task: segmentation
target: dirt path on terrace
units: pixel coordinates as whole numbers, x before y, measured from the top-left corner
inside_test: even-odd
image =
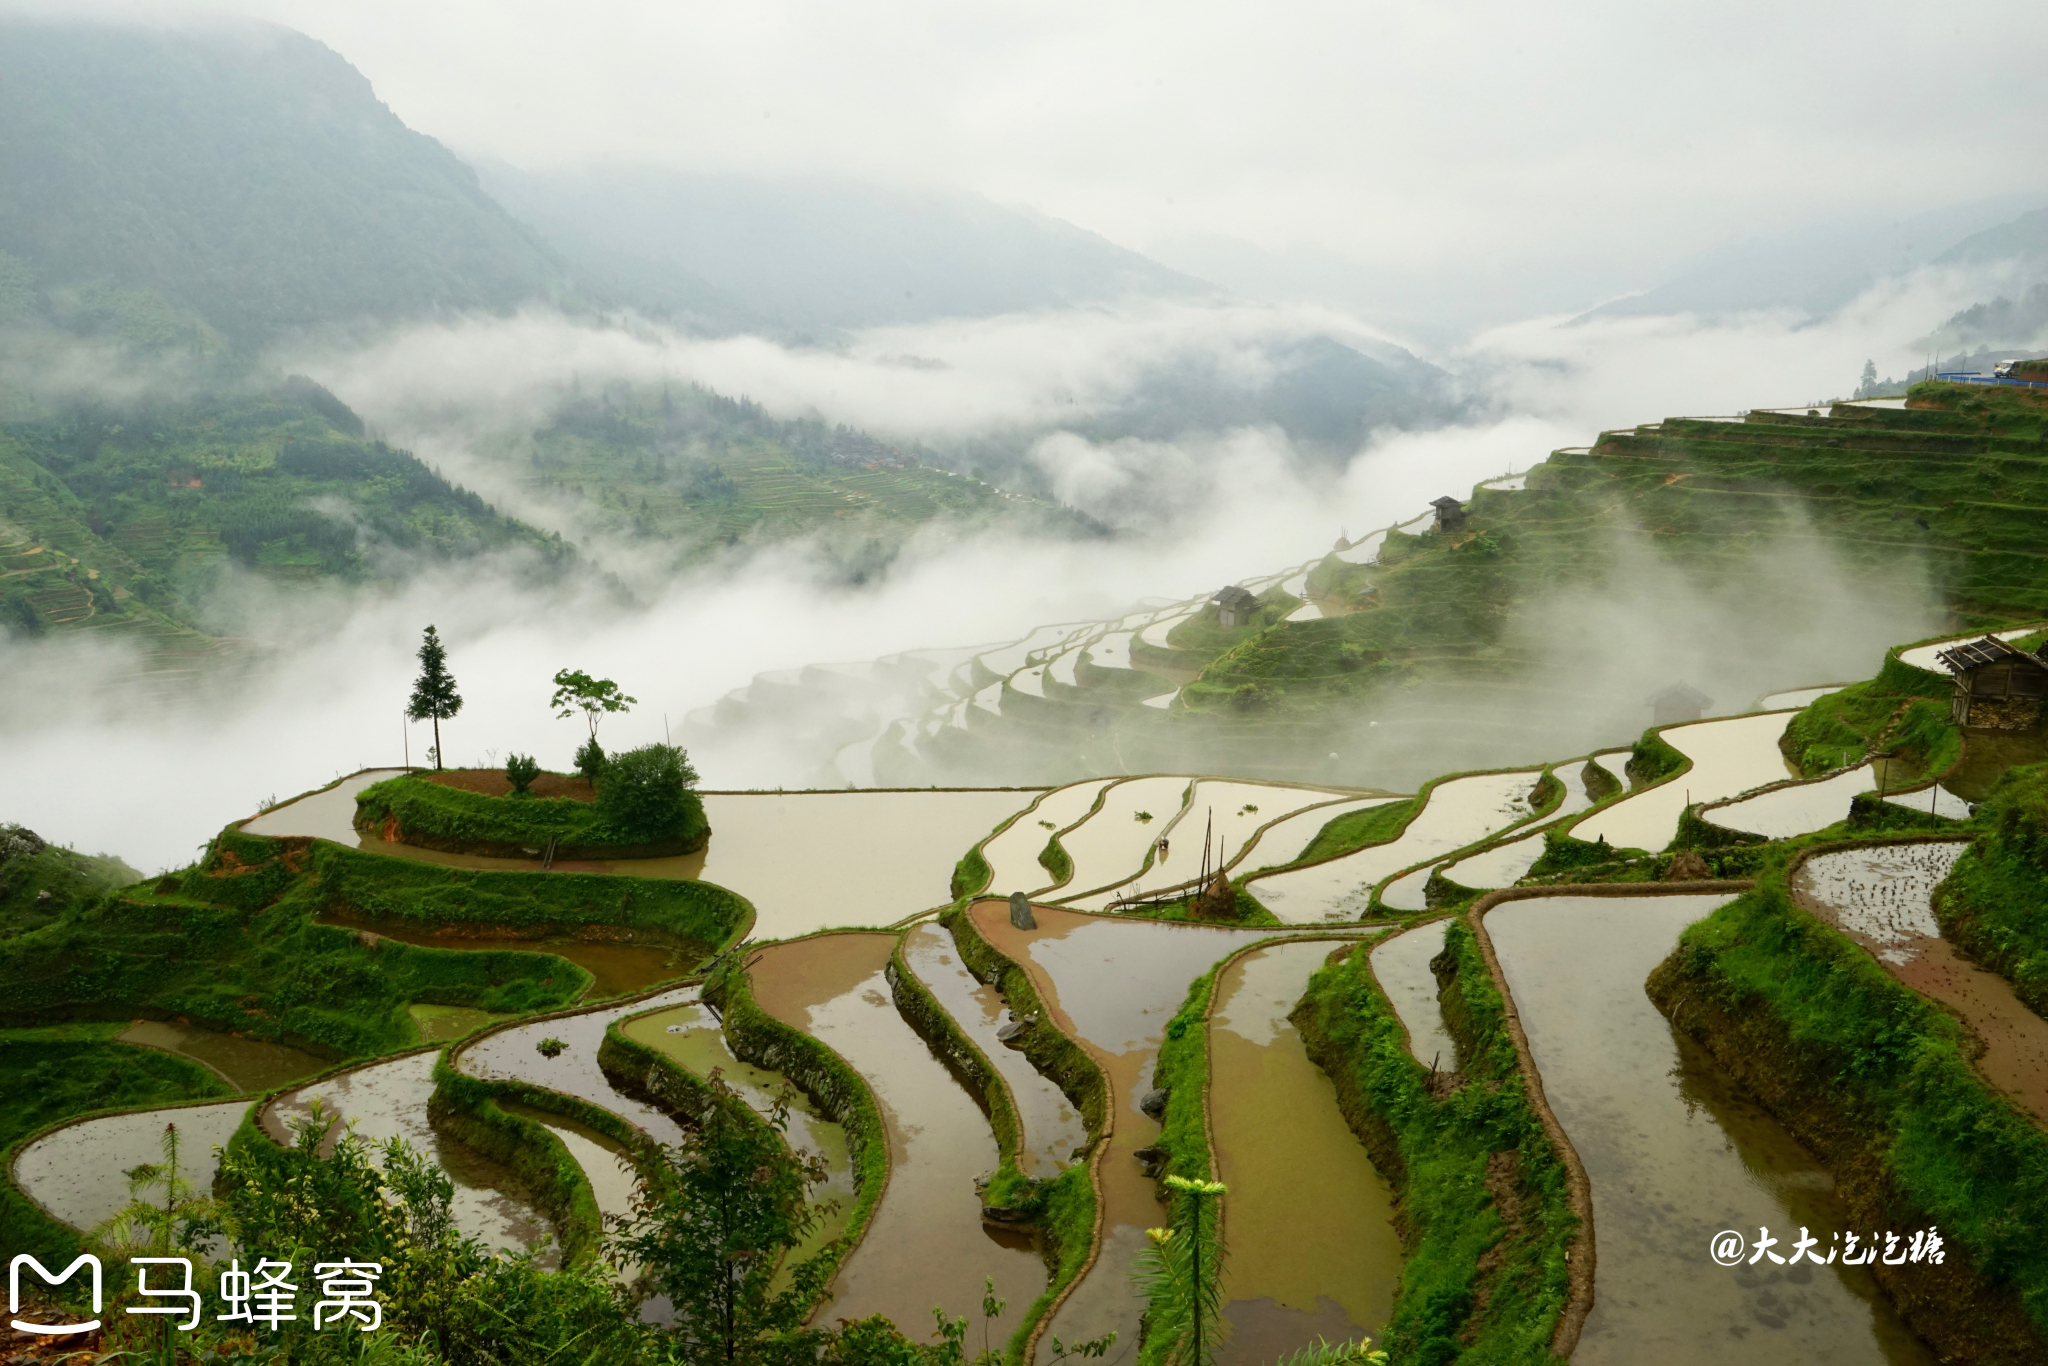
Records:
[[[508,796],[512,791],[511,783],[502,769],[464,769],[427,772],[419,775],[435,783],[478,794],[497,797]],[[587,778],[543,772],[535,779],[528,790],[536,797],[557,797],[586,802],[595,801],[595,790]]]
[[[2004,978],[1973,963],[1939,935],[1930,897],[1964,842],[1896,845],[1848,850],[1811,857],[1795,872],[1791,891],[1798,902],[1866,948],[1899,981],[1957,1013],[1985,1046],[1975,1065],[1985,1080],[2048,1129],[2048,1022],[2024,1005]]]

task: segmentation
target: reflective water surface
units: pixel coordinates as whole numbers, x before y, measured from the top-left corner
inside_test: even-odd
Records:
[[[1337,945],[1323,942],[1276,945],[1244,955],[1219,975],[1210,1031],[1210,1112],[1217,1179],[1226,1184],[1224,1227],[1230,1255],[1223,1280],[1224,1312],[1232,1333],[1219,1359],[1225,1366],[1263,1366],[1320,1338],[1336,1343],[1379,1332],[1389,1314],[1401,1272],[1402,1247],[1394,1227],[1392,1192],[1343,1118],[1331,1080],[1311,1061],[1289,1016],[1311,976]]]
[[[1647,997],[1643,983],[1683,930],[1726,898],[1668,896],[1635,898],[1552,898],[1509,903],[1486,919],[1551,1104],[1590,1177],[1598,1250],[1595,1301],[1573,1360],[1576,1366],[1716,1366],[1730,1360],[1788,1366],[1824,1361],[1932,1365],[1933,1360],[1860,1268],[1774,1265],[1719,1267],[1707,1255],[1714,1233],[1769,1228],[1785,1256],[1804,1225],[1822,1240],[1851,1230],[1829,1175],[1698,1046],[1677,1036]]]

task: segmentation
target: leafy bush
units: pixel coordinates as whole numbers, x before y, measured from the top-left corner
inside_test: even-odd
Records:
[[[702,801],[689,789],[698,776],[681,747],[652,743],[619,755],[606,762],[598,787],[597,810],[624,843],[648,843],[671,838],[702,821]]]
[[[593,736],[575,751],[574,762],[575,770],[595,785],[604,775],[608,760],[597,739]]]
[[[540,775],[540,768],[533,756],[514,753],[508,756],[506,775],[515,796],[528,796],[531,783]]]

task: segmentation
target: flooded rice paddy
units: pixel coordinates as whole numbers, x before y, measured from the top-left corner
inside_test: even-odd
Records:
[[[699,1001],[665,1006],[627,1019],[618,1027],[626,1037],[651,1048],[694,1075],[708,1078],[714,1071],[756,1111],[767,1115],[781,1096],[789,1101],[785,1139],[792,1148],[821,1158],[827,1178],[809,1191],[811,1202],[829,1207],[819,1222],[790,1252],[784,1265],[793,1268],[827,1242],[842,1235],[850,1221],[857,1194],[848,1138],[842,1125],[821,1115],[808,1097],[794,1088],[783,1074],[742,1061],[732,1053],[717,1019]]]
[[[1139,634],[1139,639],[1146,645],[1161,649],[1169,649],[1173,648],[1167,638],[1170,632],[1180,624],[1196,615],[1196,611],[1186,611],[1160,619],[1145,627]]]
[[[1135,631],[1125,630],[1108,633],[1100,641],[1089,646],[1086,652],[1089,662],[1098,668],[1131,669],[1130,650]]]
[[[1381,893],[1381,900],[1384,905],[1394,909],[1413,912],[1426,909],[1425,890],[1430,877],[1437,869],[1432,865],[1426,865],[1402,876],[1387,884]]]
[[[1796,708],[1802,709],[1819,698],[1842,690],[1845,685],[1833,685],[1797,689],[1767,694],[1760,698],[1754,710],[1769,711]]]
[[[1296,859],[1321,830],[1331,821],[1353,812],[1400,799],[1394,795],[1359,799],[1310,808],[1287,817],[1257,835],[1239,857],[1239,866],[1248,869],[1282,866]]]
[[[1445,1071],[1459,1070],[1456,1046],[1445,1027],[1438,997],[1438,985],[1428,963],[1442,952],[1449,920],[1437,920],[1397,934],[1371,949],[1370,967],[1394,1011],[1408,1032],[1410,1053],[1421,1065]]]
[[[1301,998],[1309,978],[1337,946],[1327,941],[1276,945],[1247,953],[1219,974],[1209,1036],[1211,1082],[1210,1113],[1217,1179],[1226,1184],[1224,1227],[1230,1254],[1221,1288],[1231,1335],[1218,1359],[1222,1366],[1263,1366],[1321,1337],[1334,1343],[1379,1332],[1390,1312],[1402,1264],[1402,1247],[1394,1226],[1392,1193],[1345,1121],[1330,1079],[1313,1063],[1288,1015]]]
[[[869,1085],[881,1110],[892,1160],[888,1185],[862,1242],[845,1260],[817,1316],[825,1321],[882,1314],[903,1325],[930,1323],[933,1308],[978,1320],[985,1276],[1009,1306],[993,1326],[998,1338],[1007,1336],[1046,1283],[1047,1271],[1029,1236],[983,1224],[974,1178],[995,1171],[999,1158],[994,1137],[977,1103],[897,1012],[884,972],[896,940],[892,934],[830,934],[767,947],[749,963],[754,995],[762,1010],[833,1048]]]
[[[442,932],[398,922],[356,920],[325,916],[316,922],[352,929],[416,946],[459,951],[508,951],[553,955],[582,967],[594,978],[586,997],[592,1000],[644,991],[660,983],[687,976],[703,958],[703,950],[618,940],[564,936],[526,937],[510,934],[468,934],[469,926],[450,927]]]
[[[1036,795],[1032,791],[948,790],[702,794],[713,833],[706,850],[687,856],[603,862],[556,862],[556,870],[616,873],[647,878],[707,880],[737,892],[755,904],[757,937],[789,937],[836,925],[889,923],[946,902],[953,867],[963,851]],[[352,824],[356,792],[401,770],[374,770],[274,809],[244,824],[251,834],[319,837],[366,851],[453,867],[538,872],[536,861],[451,854],[357,836]]]
[[[2019,1000],[2008,981],[1963,957],[1941,934],[1930,903],[1933,892],[1968,844],[1957,841],[1912,843],[1847,850],[1810,857],[1796,871],[1791,884],[1795,899],[1866,948],[1900,981],[1955,1012],[1983,1042],[1985,1051],[1974,1063],[1986,1080],[2041,1122],[2048,1125],[2048,1023]]]
[[[1079,909],[1104,909],[1118,899],[1139,897],[1195,881],[1204,866],[1204,843],[1208,845],[1207,867],[1212,872],[1235,862],[1260,827],[1303,808],[1340,799],[1344,794],[1332,790],[1289,787],[1234,780],[1198,778],[1184,813],[1170,831],[1161,833],[1169,842],[1163,851],[1155,845],[1153,866],[1112,890],[1067,903]]]
[[[976,979],[962,963],[949,933],[937,924],[923,924],[905,932],[901,954],[915,976],[991,1062],[1008,1086],[1023,1134],[1018,1167],[1028,1176],[1046,1178],[1058,1174],[1088,1141],[1085,1123],[1071,1101],[1019,1051],[1002,1043],[996,1036],[1009,1017],[999,990]]]
[[[119,1214],[131,1200],[129,1185],[120,1175],[138,1166],[163,1162],[162,1140],[167,1123],[176,1125],[180,1135],[180,1174],[199,1192],[208,1190],[219,1167],[213,1149],[228,1142],[250,1107],[247,1099],[192,1106],[166,1108],[88,1119],[62,1127],[25,1146],[16,1157],[12,1174],[19,1187],[54,1218],[79,1230],[90,1230]]]
[[[1826,778],[1787,786],[1702,812],[1705,819],[1725,828],[1763,835],[1771,839],[1786,839],[1820,830],[1848,818],[1851,800],[1861,793],[1875,790],[1878,782],[1872,765],[1866,764]]]
[[[1467,888],[1490,889],[1511,887],[1527,875],[1546,847],[1540,833],[1528,835],[1496,845],[1445,867],[1442,872],[1445,878]]]
[[[1924,812],[1958,820],[1968,819],[1972,812],[1972,804],[1937,784],[1916,790],[1885,797],[1885,802],[1906,809]]]
[[[1940,652],[1956,645],[1982,639],[1986,633],[1979,631],[1947,638],[1900,652],[1898,658],[1902,663],[1931,672],[1945,675],[1948,671],[1937,657]],[[2008,642],[2040,630],[2039,623],[1988,633]]]
[[[1133,778],[1113,784],[1104,796],[1102,808],[1060,839],[1073,864],[1073,877],[1063,886],[1069,894],[1080,895],[1117,886],[1137,874],[1154,842],[1161,837],[1182,810],[1191,779],[1180,776]]]
[[[1593,841],[1604,837],[1612,847],[1660,851],[1671,842],[1685,804],[1717,801],[1799,774],[1791,770],[1776,744],[1792,714],[1783,712],[1739,716],[1671,727],[1660,732],[1664,741],[1692,760],[1692,768],[1654,787],[1629,796],[1582,820],[1570,833],[1580,840]]]
[[[989,838],[983,848],[983,856],[991,870],[990,892],[1003,895],[1020,890],[1030,892],[1048,887],[1053,879],[1037,859],[1053,833],[1084,818],[1109,779],[1095,779],[1061,788],[1046,794],[1034,809],[1023,813],[1005,830]]]
[[[1283,922],[1300,924],[1357,919],[1367,911],[1372,888],[1384,877],[1434,855],[1447,853],[1514,824],[1532,814],[1528,799],[1538,775],[1532,770],[1509,773],[1475,775],[1441,783],[1432,790],[1425,805],[1398,839],[1301,869],[1254,878],[1247,889]]]
[[[137,1021],[115,1037],[118,1041],[174,1053],[202,1063],[222,1076],[239,1091],[250,1093],[266,1092],[327,1069],[333,1064],[301,1050],[273,1043],[171,1022]]]
[[[1038,792],[978,790],[760,794],[706,794],[705,803],[713,832],[707,851],[681,863],[695,866],[675,875],[701,878],[746,896],[757,910],[755,938],[787,938],[834,926],[888,924],[947,902],[953,868],[962,854],[1010,814],[1028,805]],[[616,870],[639,873],[640,869],[621,863]]]
[[[1047,1332],[1069,1343],[1118,1332],[1119,1352],[1135,1342],[1142,1305],[1131,1285],[1131,1272],[1148,1228],[1161,1222],[1154,1183],[1144,1176],[1134,1152],[1157,1142],[1161,1125],[1138,1109],[1138,1100],[1149,1090],[1163,1030],[1184,1001],[1189,983],[1239,946],[1271,932],[1091,916],[1049,907],[1036,907],[1037,930],[1019,930],[1010,924],[1005,902],[983,899],[969,908],[974,924],[987,941],[1026,969],[1056,1027],[1078,1042],[1109,1077],[1110,1138],[1096,1160],[1102,1188],[1100,1253],[1095,1263],[1057,1310]]]
[[[423,1043],[451,1041],[508,1017],[472,1008],[426,1004],[411,1004],[408,1010]]]
[[[398,1137],[438,1164],[455,1185],[451,1210],[457,1228],[494,1248],[516,1250],[530,1247],[551,1229],[528,1200],[510,1193],[507,1173],[466,1146],[444,1139],[428,1122],[428,1104],[434,1090],[435,1051],[425,1051],[369,1064],[286,1092],[265,1106],[259,1118],[266,1133],[287,1146],[294,1141],[292,1124],[310,1119],[312,1102],[317,1098],[334,1125],[327,1134],[330,1144],[344,1123],[373,1146]]]
[[[1594,1304],[1573,1358],[1575,1366],[1716,1366],[1729,1360],[1790,1365],[1822,1361],[1931,1365],[1932,1361],[1860,1267],[1716,1266],[1709,1256],[1710,1239],[1720,1230],[1769,1228],[1789,1242],[1804,1225],[1821,1238],[1851,1229],[1828,1174],[1697,1045],[1676,1035],[1645,994],[1644,982],[1687,925],[1726,901],[1724,897],[1655,896],[1638,898],[1546,898],[1504,904],[1485,919],[1550,1102],[1590,1178],[1598,1252]]]

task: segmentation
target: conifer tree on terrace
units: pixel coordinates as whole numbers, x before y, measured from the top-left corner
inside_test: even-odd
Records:
[[[421,673],[414,686],[407,714],[413,720],[431,719],[434,724],[434,758],[437,771],[443,767],[439,722],[454,717],[461,709],[462,699],[456,690],[456,683],[446,666],[446,650],[433,625],[425,627],[424,638],[417,654],[421,667]]]

